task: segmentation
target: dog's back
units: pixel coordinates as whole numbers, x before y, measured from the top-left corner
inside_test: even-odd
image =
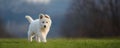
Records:
[[[37,20],[34,20],[30,23],[29,28],[30,31],[33,32],[38,32],[39,28],[40,30],[40,24],[39,26],[40,22],[39,24],[39,19],[35,19]]]

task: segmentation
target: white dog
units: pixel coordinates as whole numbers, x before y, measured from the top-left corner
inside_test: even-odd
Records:
[[[45,15],[41,14],[39,15],[39,19],[34,20],[29,16],[28,15],[24,17],[26,18],[27,18],[27,19],[30,23],[28,33],[28,40],[32,42],[32,38],[35,37],[36,39],[36,41],[41,42],[41,41],[45,43],[47,42],[46,38],[51,26],[51,21],[50,17],[46,14]]]

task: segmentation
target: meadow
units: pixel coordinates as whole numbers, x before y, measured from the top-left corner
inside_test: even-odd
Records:
[[[0,48],[120,48],[120,39],[84,39],[86,38],[82,39],[67,39],[63,38],[55,39],[48,39],[48,42],[46,44],[42,43],[39,43],[35,41],[31,42],[28,42],[27,39],[20,39],[14,38],[16,39],[11,38],[13,39],[9,38],[3,38],[5,39],[0,39]]]

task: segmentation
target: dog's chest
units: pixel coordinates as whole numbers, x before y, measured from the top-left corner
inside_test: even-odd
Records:
[[[46,28],[40,28],[40,32],[46,32]]]

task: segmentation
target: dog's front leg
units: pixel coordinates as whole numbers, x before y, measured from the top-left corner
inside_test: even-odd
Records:
[[[42,42],[46,43],[47,42],[46,37],[46,33],[42,32],[41,34],[42,34],[41,38],[42,36]]]

